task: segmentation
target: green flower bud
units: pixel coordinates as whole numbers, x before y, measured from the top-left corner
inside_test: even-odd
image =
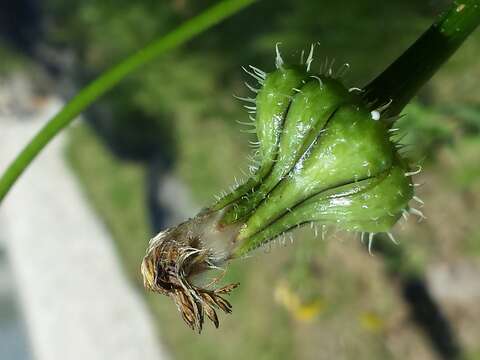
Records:
[[[227,224],[234,222],[250,213],[255,207],[295,165],[324,128],[329,119],[342,103],[351,97],[344,87],[336,80],[314,76],[309,76],[305,73],[300,78],[298,70],[280,69],[266,76],[265,85],[259,92],[257,99],[257,136],[262,150],[265,129],[272,129],[275,123],[275,137],[267,141],[268,149],[260,152],[261,156],[261,164],[259,174],[264,174],[259,189],[239,203],[235,208],[226,215],[224,220]],[[276,108],[279,103],[283,104],[281,122],[279,117],[280,111],[274,113],[270,108]],[[292,89],[291,84],[297,79],[301,80]],[[271,77],[276,81],[270,81]]]
[[[236,240],[241,245],[235,250],[235,255],[242,255],[296,226],[314,221],[326,224],[334,223],[342,229],[366,232],[388,232],[400,216],[413,195],[407,166],[401,159],[390,137],[387,124],[377,119],[379,113],[368,111],[361,97],[350,93],[339,81],[326,76],[299,76],[300,70],[281,68],[265,77],[265,85],[257,95],[258,120],[262,130],[257,133],[262,150],[263,130],[268,119],[265,115],[277,114],[270,99],[289,99],[289,105],[283,118],[281,131],[275,137],[275,143],[269,138],[267,151],[261,151],[262,156],[261,169],[268,167],[270,171],[253,190],[238,188],[235,192],[238,199],[229,206],[219,223],[226,225],[243,222]],[[302,79],[293,91],[286,91],[284,84],[291,84]],[[277,116],[270,118],[270,128],[278,128],[279,121]],[[273,163],[271,158],[264,160],[264,153],[275,156]]]
[[[152,241],[142,265],[145,287],[173,297],[185,321],[194,329],[201,330],[205,314],[218,326],[215,308],[230,312],[230,304],[220,295],[229,293],[234,286],[208,290],[195,283],[194,276],[209,269],[217,268],[230,259],[239,257],[300,225],[311,223],[336,226],[342,230],[373,233],[389,231],[406,210],[413,195],[412,174],[390,137],[389,122],[383,120],[381,114],[385,107],[371,111],[357,92],[347,90],[340,81],[329,75],[313,75],[309,73],[311,55],[307,61],[307,68],[285,66],[277,55],[277,70],[267,74],[252,66],[248,72],[261,84],[253,106],[246,107],[251,112],[255,112],[256,133],[259,147],[256,153],[259,165],[251,178],[194,218],[174,228],[163,231]]]

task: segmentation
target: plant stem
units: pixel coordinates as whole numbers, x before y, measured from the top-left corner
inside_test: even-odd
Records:
[[[365,87],[365,100],[371,104],[372,110],[391,101],[390,106],[385,110],[385,114],[390,117],[398,115],[418,91],[452,55],[480,23],[480,0],[454,1],[447,11],[440,15],[433,25],[409,48],[383,72]]]
[[[257,0],[225,0],[209,8],[199,15],[185,22],[174,30],[135,53],[104,73],[84,88],[52,118],[46,124],[14,160],[7,169],[0,179],[0,203],[17,179],[43,148],[64,128],[68,125],[83,111],[97,99],[108,91],[129,74],[138,69],[158,56],[181,45],[211,27],[255,2]]]

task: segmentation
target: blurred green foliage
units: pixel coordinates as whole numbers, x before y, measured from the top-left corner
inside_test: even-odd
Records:
[[[13,48],[7,44],[0,39],[0,76],[3,76],[9,73],[13,72],[17,70],[25,70],[29,64],[28,59],[18,52]]]

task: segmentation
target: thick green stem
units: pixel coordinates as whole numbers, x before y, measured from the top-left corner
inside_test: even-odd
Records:
[[[83,111],[97,99],[108,91],[129,74],[138,69],[158,56],[186,42],[204,31],[256,1],[257,0],[225,0],[213,6],[197,16],[186,22],[168,34],[155,41],[146,47],[140,50],[103,74],[78,93],[70,102],[65,105],[61,111],[52,118],[48,122],[13,161],[0,179],[0,203],[17,179],[37,155],[51,140],[57,134],[68,125]]]
[[[387,116],[397,116],[418,91],[451,56],[480,23],[480,0],[465,0],[463,1],[454,1],[451,7],[439,17],[437,21],[408,49],[384,71],[367,86],[365,96],[367,102],[372,104],[372,109],[391,102],[390,106],[384,111]]]

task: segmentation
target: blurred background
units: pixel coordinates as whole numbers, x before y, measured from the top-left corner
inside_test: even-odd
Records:
[[[428,220],[418,223],[413,217],[393,230],[399,246],[379,237],[370,256],[357,237],[331,229],[323,236],[306,229],[296,232],[293,244],[264,251],[230,265],[224,282],[239,281],[242,285],[232,294],[233,314],[222,317],[220,330],[208,325],[200,337],[185,326],[170,299],[143,291],[139,266],[149,238],[159,230],[197,212],[203,206],[211,204],[218,193],[228,188],[248,165],[249,137],[235,120],[244,121],[248,116],[234,95],[247,96],[244,81],[249,80],[240,67],[251,64],[269,72],[274,66],[274,44],[279,41],[285,61],[298,62],[300,51],[319,41],[314,67],[334,58],[336,67],[348,61],[351,67],[344,79],[347,86],[362,87],[389,64],[424,31],[449,0],[275,0],[263,0],[125,79],[70,128],[60,149],[66,172],[70,173],[80,196],[57,193],[55,197],[65,197],[65,206],[75,215],[77,203],[86,202],[91,217],[107,230],[105,241],[113,244],[110,253],[121,263],[120,273],[128,285],[128,293],[139,298],[155,338],[171,359],[480,359],[480,149],[480,93],[477,86],[480,73],[480,32],[476,32],[409,105],[399,123],[407,155],[424,169],[416,178],[418,195],[426,203],[422,209]],[[0,0],[0,131],[14,139],[20,128],[34,124],[104,70],[214,2],[187,0]],[[26,276],[8,231],[8,201],[0,222],[0,359],[47,359],[38,352],[43,327],[31,324]],[[47,253],[52,229],[38,232],[19,211],[12,226],[27,229]],[[41,172],[41,157],[35,165],[54,189],[62,187],[63,176]],[[44,195],[41,207],[46,222],[53,203]],[[28,196],[36,185],[24,188],[28,209],[37,205]],[[47,265],[31,278],[61,268]],[[12,142],[2,142],[0,152],[9,153]],[[61,330],[67,320],[62,318],[52,326]],[[57,302],[66,311],[75,312],[67,303]],[[108,297],[108,290],[98,289],[98,297]],[[118,328],[115,318],[110,323],[112,333]],[[76,299],[87,304],[95,298]],[[85,267],[95,277],[95,267]],[[61,227],[62,217],[53,220]],[[7,200],[14,202],[15,190]],[[35,258],[28,250],[21,254]],[[54,287],[42,290],[54,294]]]

